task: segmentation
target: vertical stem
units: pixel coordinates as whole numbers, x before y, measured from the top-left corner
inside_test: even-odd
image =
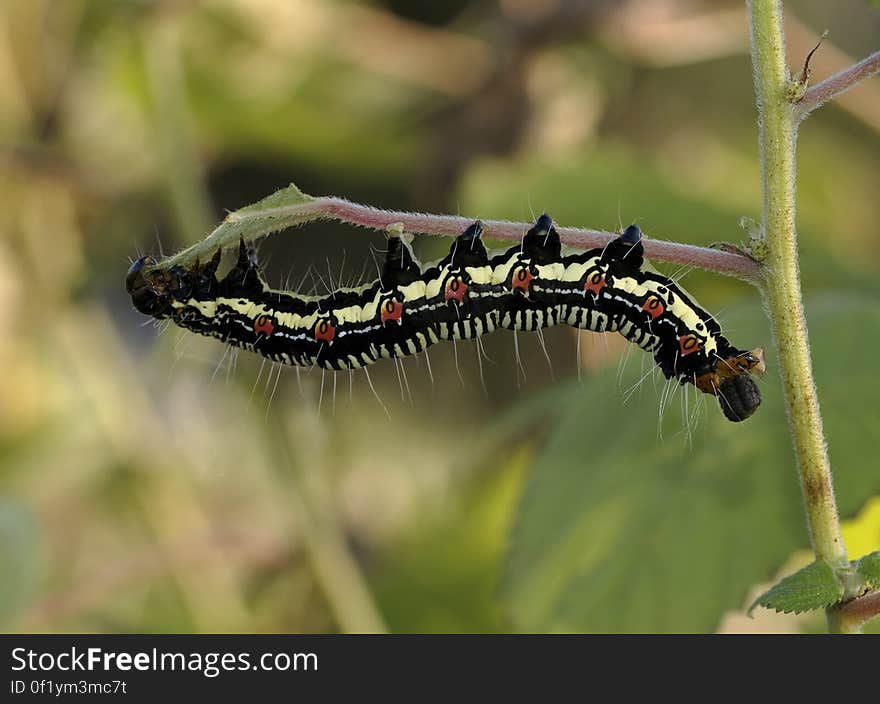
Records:
[[[766,277],[762,287],[774,334],[790,430],[793,440],[812,544],[816,557],[838,568],[847,564],[847,556],[841,533],[812,368],[800,286],[795,218],[795,147],[797,132],[796,120],[786,95],[789,78],[782,25],[782,8],[780,0],[748,0],[752,57],[759,118],[759,133],[763,202],[763,225],[767,244]],[[828,612],[829,628],[834,631],[846,630],[833,611]]]

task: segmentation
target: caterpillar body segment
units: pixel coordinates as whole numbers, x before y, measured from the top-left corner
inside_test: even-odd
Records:
[[[498,328],[529,331],[560,324],[602,332],[617,332],[651,354],[664,375],[718,397],[726,418],[737,422],[752,415],[760,403],[760,392],[749,374],[765,370],[762,350],[744,351],[729,344],[716,321],[670,278],[650,269],[645,261],[640,229],[633,224],[603,248],[566,252],[549,216],[541,215],[519,244],[499,253],[489,253],[482,240],[483,225],[477,220],[455,239],[447,256],[432,265],[421,266],[401,230],[390,228],[386,258],[378,279],[357,288],[342,288],[320,297],[270,289],[262,275],[253,252],[242,240],[235,265],[221,280],[216,277],[220,251],[205,265],[163,270],[149,257],[141,257],[130,267],[125,284],[137,311],[158,318],[168,318],[181,327],[258,353],[276,362],[336,370],[364,367],[384,358],[414,355],[441,341],[477,338]]]

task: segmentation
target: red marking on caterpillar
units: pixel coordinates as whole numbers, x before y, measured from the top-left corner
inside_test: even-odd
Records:
[[[380,322],[383,326],[390,322],[397,322],[398,324],[402,324],[403,305],[401,301],[394,299],[387,299],[381,306]]]
[[[462,305],[463,299],[467,291],[468,287],[461,278],[457,276],[450,279],[447,283],[445,291],[445,301],[454,300],[458,305]]]
[[[325,319],[316,323],[314,330],[314,337],[316,340],[325,341],[329,344],[331,344],[335,336],[336,330],[335,326],[329,321]]]
[[[512,278],[511,287],[511,291],[521,290],[524,294],[528,294],[529,289],[531,282],[534,277],[532,273],[527,266],[520,266],[515,272]]]
[[[254,320],[254,332],[259,335],[260,334],[267,338],[271,336],[275,328],[275,323],[271,316],[261,314]]]
[[[605,277],[598,271],[594,271],[588,276],[584,286],[584,290],[591,293],[596,299],[600,293],[607,285]]]
[[[680,352],[683,357],[700,351],[702,349],[702,345],[697,337],[691,334],[687,334],[679,337]]]
[[[657,296],[651,295],[646,300],[642,307],[642,310],[648,313],[652,320],[657,318],[664,313],[666,309],[664,304]]]

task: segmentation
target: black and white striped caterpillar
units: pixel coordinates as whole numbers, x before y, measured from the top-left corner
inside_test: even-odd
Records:
[[[752,415],[762,400],[750,372],[764,372],[763,350],[744,351],[732,346],[721,333],[720,325],[671,279],[652,270],[645,262],[640,229],[634,224],[601,249],[565,253],[550,217],[542,214],[516,247],[490,255],[481,240],[482,224],[474,221],[454,242],[446,258],[423,268],[415,259],[401,229],[391,230],[386,258],[378,280],[357,288],[341,289],[325,296],[305,296],[269,288],[257,265],[254,251],[241,242],[237,262],[224,278],[217,280],[220,250],[208,264],[162,270],[151,257],[141,257],[131,265],[126,280],[127,291],[138,311],[159,319],[169,317],[178,326],[256,352],[276,362],[338,370],[362,367],[384,358],[413,355],[442,340],[472,339],[500,328],[529,331],[560,324],[601,332],[617,332],[651,354],[664,375],[718,397],[726,418],[737,422]]]

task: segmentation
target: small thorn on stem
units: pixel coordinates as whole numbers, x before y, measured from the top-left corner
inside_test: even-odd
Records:
[[[801,76],[800,81],[806,88],[807,83],[808,83],[811,71],[809,64],[813,55],[819,48],[824,40],[829,35],[829,30],[826,29],[822,34],[814,48],[809,52],[805,59],[804,66]]]
[[[799,77],[790,83],[788,90],[788,97],[790,102],[796,103],[803,99],[808,85],[811,73],[810,63],[813,56],[829,33],[827,28],[822,34],[814,47],[807,55],[805,59],[803,69]]]

